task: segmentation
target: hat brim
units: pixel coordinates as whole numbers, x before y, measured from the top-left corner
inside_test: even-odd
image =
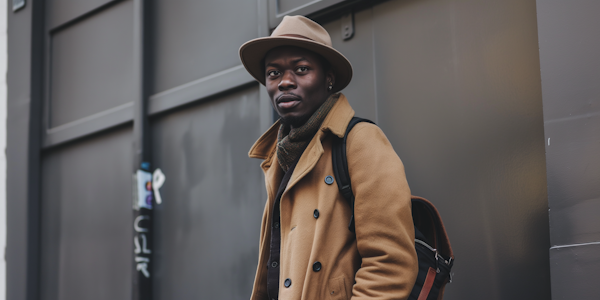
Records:
[[[256,80],[265,86],[264,59],[269,51],[277,47],[284,46],[294,46],[306,49],[320,55],[327,60],[330,64],[335,77],[335,81],[333,87],[332,92],[338,92],[347,86],[350,82],[353,74],[352,65],[346,57],[338,51],[331,47],[307,39],[301,38],[280,36],[268,37],[254,39],[247,42],[242,45],[239,50],[240,59],[247,70]]]

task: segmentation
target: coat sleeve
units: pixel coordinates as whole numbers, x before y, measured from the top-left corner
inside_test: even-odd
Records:
[[[362,264],[355,276],[355,283],[352,290],[352,300],[369,299],[407,299],[412,289],[418,273],[418,263],[414,243],[414,230],[411,212],[410,190],[406,178],[403,164],[386,137],[378,126],[368,123],[360,123],[349,133],[347,145],[348,166],[355,200],[355,229],[358,250],[362,259]]]

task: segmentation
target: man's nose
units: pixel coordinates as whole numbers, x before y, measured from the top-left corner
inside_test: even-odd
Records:
[[[280,82],[278,86],[279,90],[282,91],[294,89],[297,87],[296,84],[294,76],[291,71],[285,71]]]

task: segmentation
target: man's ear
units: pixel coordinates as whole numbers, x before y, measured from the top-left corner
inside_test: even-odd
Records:
[[[331,85],[335,85],[335,75],[331,69],[330,69],[326,72],[325,77],[327,86]]]

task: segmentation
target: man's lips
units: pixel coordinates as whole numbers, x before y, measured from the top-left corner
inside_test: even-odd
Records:
[[[290,109],[300,104],[302,98],[298,96],[293,94],[283,94],[279,96],[278,96],[276,100],[277,106],[283,109]]]

